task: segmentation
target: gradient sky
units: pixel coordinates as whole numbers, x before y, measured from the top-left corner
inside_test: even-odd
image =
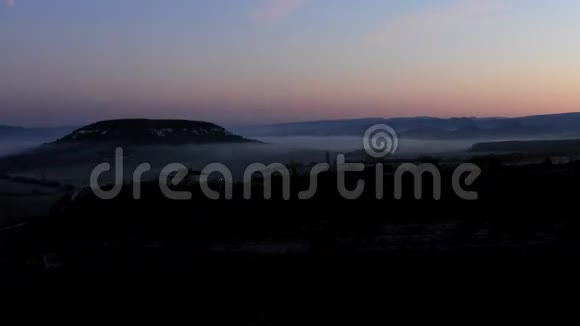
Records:
[[[76,125],[102,119],[136,117],[208,120],[228,125],[358,117],[431,116],[512,116],[580,110],[580,1],[575,0],[75,0],[4,0],[0,8],[0,124],[39,125]]]

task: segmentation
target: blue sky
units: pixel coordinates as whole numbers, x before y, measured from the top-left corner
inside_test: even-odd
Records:
[[[154,0],[4,0],[0,8],[0,123],[28,125],[61,125],[85,123],[102,119],[134,117],[199,119],[232,124],[378,116],[459,116],[520,115],[572,111],[580,109],[580,43],[578,39],[580,2],[572,0]]]

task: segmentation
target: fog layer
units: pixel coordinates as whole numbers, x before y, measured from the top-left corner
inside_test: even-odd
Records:
[[[266,143],[288,148],[305,149],[338,152],[350,152],[364,149],[362,137],[348,136],[290,136],[288,137],[259,137],[257,139]],[[475,142],[471,140],[436,140],[432,141],[426,140],[404,139],[399,139],[399,146],[397,150],[397,154],[404,155],[424,155],[439,154],[451,152],[463,152],[470,148]]]
[[[18,153],[22,151],[28,150],[40,145],[45,142],[38,140],[33,141],[29,140],[0,140],[0,157]]]

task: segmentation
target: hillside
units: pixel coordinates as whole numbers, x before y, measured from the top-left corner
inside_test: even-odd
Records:
[[[124,120],[115,120],[103,121],[81,128],[62,138],[55,142],[57,144],[70,144],[87,143],[110,144],[125,145],[123,144],[142,145],[171,145],[194,144],[221,143],[229,143],[252,142],[252,141],[233,134],[221,127],[212,123],[207,122],[180,120],[157,120],[135,119],[128,119]]]
[[[257,126],[240,128],[236,131],[241,134],[255,137],[280,136],[362,136],[369,127],[376,124],[387,124],[396,130],[399,136],[411,139],[433,140],[474,139],[498,139],[531,138],[575,138],[580,137],[580,113],[558,114],[511,118],[477,118],[471,117],[449,118],[423,117],[399,118],[377,118],[346,120],[316,121]]]
[[[49,179],[67,179],[69,183],[80,178],[87,180],[90,170],[99,163],[111,161],[114,157],[114,147],[124,147],[126,159],[138,163],[148,162],[161,166],[175,162],[185,163],[198,162],[201,157],[208,157],[212,160],[226,148],[232,149],[232,144],[236,148],[260,143],[233,134],[221,127],[212,123],[195,121],[175,120],[114,120],[98,122],[81,128],[53,142],[35,146],[0,157],[0,172],[33,171],[36,178],[41,168]]]

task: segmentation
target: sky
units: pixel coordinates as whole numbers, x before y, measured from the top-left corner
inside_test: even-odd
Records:
[[[231,126],[237,125],[344,118],[414,116],[515,116],[580,111],[580,1],[574,0],[185,0],[0,0],[0,65],[0,124],[35,126],[77,125],[105,119],[126,118],[175,118],[211,121]]]

